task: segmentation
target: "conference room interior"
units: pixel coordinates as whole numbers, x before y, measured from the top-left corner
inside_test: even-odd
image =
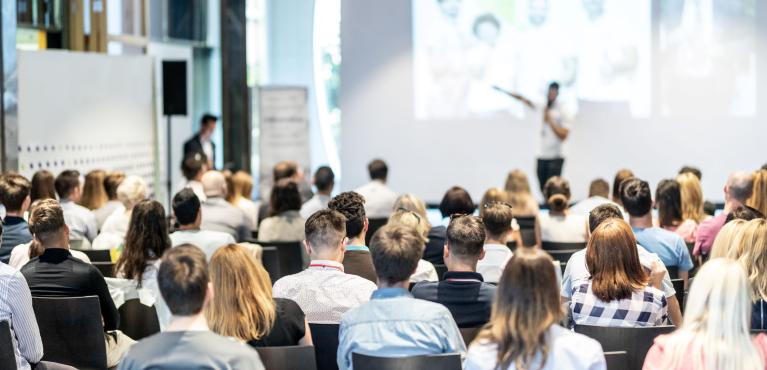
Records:
[[[0,13],[0,369],[385,369],[767,369],[767,159],[762,148],[767,136],[767,2],[756,0],[182,0],[3,0]]]

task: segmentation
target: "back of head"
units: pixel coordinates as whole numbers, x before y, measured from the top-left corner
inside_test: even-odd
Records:
[[[253,185],[253,180],[252,176],[248,173],[244,171],[238,171],[231,176],[231,180],[232,188],[230,192],[234,195],[235,198],[240,198],[249,199],[252,197]]]
[[[612,190],[612,201],[620,203],[621,199],[621,184],[626,180],[630,178],[634,177],[634,173],[628,169],[620,169],[616,174],[614,178]]]
[[[31,184],[26,178],[16,173],[8,173],[0,176],[0,202],[6,209],[6,211],[16,212],[21,211],[27,198],[30,196]]]
[[[138,176],[127,176],[117,188],[117,196],[119,200],[127,210],[131,209],[138,203],[146,199],[148,195],[148,187],[144,179]]]
[[[54,183],[55,179],[52,173],[46,170],[41,170],[34,173],[31,182],[30,198],[32,202],[43,199],[56,199],[56,193]]]
[[[190,225],[195,223],[198,213],[200,210],[200,201],[192,189],[186,188],[180,191],[174,196],[172,205],[174,214],[177,220],[180,225]]]
[[[591,210],[589,214],[589,229],[590,233],[593,233],[597,227],[605,221],[611,219],[623,219],[623,215],[619,207],[613,204],[606,203],[598,206]]]
[[[755,301],[758,299],[767,300],[767,220],[761,218],[747,221],[739,230],[732,243],[736,245],[738,255],[737,259],[745,269],[752,289],[752,300]]]
[[[109,200],[104,187],[104,180],[106,176],[106,172],[103,170],[92,170],[86,174],[83,189],[82,197],[79,204],[91,210],[95,210],[101,207]]]
[[[568,207],[568,203],[571,196],[570,186],[568,181],[561,177],[556,176],[547,180],[544,186],[543,194],[551,211],[558,212],[564,212]]]
[[[621,188],[621,202],[624,207],[631,217],[641,217],[650,213],[652,206],[652,199],[651,192],[648,182],[636,178],[630,178],[622,183]]]
[[[334,186],[335,177],[334,173],[330,167],[326,166],[320,166],[316,171],[314,175],[314,184],[319,192],[331,192]]]
[[[439,209],[443,217],[448,217],[457,214],[473,214],[475,210],[475,206],[469,193],[464,189],[455,185],[447,191],[443,197],[439,207]]]
[[[50,199],[46,199],[38,202],[31,212],[29,218],[29,228],[35,239],[41,243],[44,247],[55,246],[51,244],[60,240],[65,227],[65,222],[62,208],[56,200]]]
[[[426,222],[416,213],[405,209],[400,209],[393,212],[390,216],[387,222],[387,225],[394,225],[406,227],[414,229],[419,236],[420,236],[423,243],[428,242],[428,235],[430,228]]]
[[[388,176],[388,166],[383,160],[379,159],[375,159],[368,164],[368,170],[371,180],[375,180],[386,181]]]
[[[684,166],[679,170],[678,175],[686,174],[690,174],[695,176],[699,181],[702,180],[702,173],[700,169],[696,167],[692,166]]]
[[[295,177],[298,173],[298,164],[293,161],[284,161],[276,163],[273,169],[273,180],[275,183],[282,179],[286,179]]]
[[[479,205],[479,213],[480,217],[484,217],[485,208],[490,204],[499,203],[510,204],[509,195],[505,190],[498,188],[490,188],[484,193]]]
[[[519,169],[515,169],[508,173],[504,188],[504,189],[511,194],[515,194],[518,193],[530,195],[531,193],[530,187],[527,175],[526,176],[525,172]]]
[[[125,238],[124,247],[119,259],[116,264],[115,271],[119,271],[126,279],[141,279],[144,271],[149,262],[159,258],[172,246],[168,234],[167,222],[163,206],[159,202],[152,200],[144,200],[134,206],[131,215],[129,226]]]
[[[468,261],[474,261],[478,260],[483,248],[486,235],[482,219],[476,216],[466,215],[468,216],[457,217],[450,221],[446,233],[446,242],[452,256],[461,260]]]
[[[307,220],[305,224],[305,236],[306,242],[310,244],[313,249],[318,250],[335,250],[341,247],[342,242],[346,236],[346,220],[342,213],[329,209],[319,211],[311,215]]]
[[[712,245],[710,256],[711,259],[716,258],[726,258],[737,259],[739,255],[739,249],[740,231],[746,223],[746,221],[741,219],[736,219],[725,224],[717,234]]]
[[[487,239],[491,239],[500,240],[506,234],[512,230],[513,213],[510,205],[502,203],[492,203],[484,206],[484,214],[482,217]]]
[[[122,172],[112,172],[107,174],[104,180],[104,188],[106,193],[109,200],[117,200],[117,189],[122,182],[125,178],[125,174]]]
[[[599,178],[592,181],[589,188],[589,197],[593,197],[597,196],[607,198],[610,196],[610,187],[608,182],[601,178]]]
[[[355,192],[344,192],[331,199],[328,205],[328,209],[336,211],[342,214],[346,220],[346,236],[353,238],[361,235],[363,231],[366,218],[363,196]]]
[[[420,216],[422,222],[426,224],[429,229],[431,228],[431,224],[429,223],[425,204],[422,199],[411,193],[407,193],[401,195],[397,198],[393,207],[392,211],[405,210],[413,212]]]
[[[677,226],[683,220],[681,195],[679,182],[672,179],[665,179],[660,181],[656,189],[656,205],[658,209],[658,215],[659,225],[662,227],[666,227]]]
[[[747,202],[748,205],[758,210],[763,214],[767,214],[767,170],[763,169],[754,173],[753,188],[752,195]]]
[[[630,226],[623,219],[610,219],[603,222],[595,229],[590,238],[586,251],[586,264],[592,278],[592,290],[595,296],[601,300],[607,302],[614,300],[629,298],[635,290],[643,288],[648,280],[648,276],[641,265],[638,256],[636,239]]]
[[[301,209],[302,201],[298,186],[296,182],[290,179],[282,179],[277,182],[272,189],[270,197],[269,210],[269,215],[272,216],[280,214],[287,211],[297,211]]]
[[[64,200],[69,198],[72,194],[80,185],[79,172],[75,170],[63,170],[56,178],[54,184],[56,191],[58,195],[59,199]]]
[[[196,153],[186,157],[183,161],[181,169],[184,176],[188,181],[195,180],[206,170],[207,166],[207,159],[204,154]]]
[[[699,178],[691,173],[685,173],[677,176],[676,180],[679,184],[681,198],[682,214],[682,219],[691,219],[697,222],[700,222],[704,220],[706,216],[703,207],[704,202],[702,189]]]
[[[208,269],[205,253],[196,246],[185,244],[173,248],[167,251],[162,258],[157,278],[160,292],[171,313],[176,316],[191,316],[201,312],[206,301],[209,279]]]
[[[224,174],[218,171],[207,171],[202,177],[201,182],[203,186],[203,190],[206,196],[211,198],[216,197],[225,197],[228,191]]]
[[[753,173],[740,171],[742,172],[735,172],[729,176],[726,187],[729,198],[739,201],[740,203],[744,203],[752,196],[754,178]]]
[[[409,280],[410,276],[414,273],[420,260],[425,246],[421,238],[414,229],[402,226],[390,225],[387,224],[379,229],[373,236],[370,243],[370,248],[373,262],[379,282],[390,284],[398,283]]]

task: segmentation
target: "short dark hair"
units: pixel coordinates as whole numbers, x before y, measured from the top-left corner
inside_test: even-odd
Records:
[[[691,173],[692,174],[698,178],[698,180],[702,180],[702,173],[700,169],[696,167],[692,166],[683,166],[679,171],[678,173],[679,175],[687,173]]]
[[[683,217],[680,184],[675,179],[663,179],[658,184],[656,188],[655,200],[655,204],[658,210],[658,222],[661,227],[675,226],[676,223],[682,221]]]
[[[366,216],[364,205],[365,201],[363,196],[355,192],[352,191],[348,192],[344,192],[339,194],[328,202],[328,208],[339,212],[345,216],[346,220],[346,235],[349,237],[355,237],[361,234],[364,228]]]
[[[610,219],[623,219],[623,215],[619,207],[614,204],[607,203],[598,206],[593,209],[589,212],[589,217],[588,219],[590,232],[594,232],[595,229],[603,222]]]
[[[555,82],[551,82],[548,87],[550,89],[554,89],[559,90],[560,88],[560,84],[558,82],[554,81]]]
[[[499,238],[505,233],[512,230],[513,212],[511,206],[504,204],[496,203],[492,203],[486,206],[485,206],[482,219],[486,233],[486,237]]]
[[[383,160],[379,159],[375,159],[368,164],[368,169],[369,175],[372,180],[386,180],[388,176],[388,166]]]
[[[460,259],[478,259],[483,249],[486,234],[482,220],[478,217],[470,215],[457,217],[450,221],[446,233],[446,240],[448,248],[453,255]]]
[[[117,200],[117,189],[122,182],[125,178],[125,174],[122,172],[112,172],[107,174],[103,181],[104,188],[109,200]]]
[[[646,181],[636,178],[631,178],[624,181],[621,185],[621,201],[624,207],[631,217],[640,217],[646,215],[651,211],[652,205],[652,195],[649,185]]]
[[[313,248],[337,248],[346,235],[346,219],[340,212],[329,209],[317,211],[309,217],[305,223],[305,239],[311,244]]]
[[[215,123],[218,121],[218,117],[212,114],[209,113],[205,113],[201,118],[200,122],[201,126],[204,126],[210,123]]]
[[[51,199],[45,199],[40,201],[32,210],[29,217],[29,228],[34,237],[44,245],[50,242],[65,226],[65,221],[62,209],[58,201]]]
[[[410,277],[416,269],[425,247],[422,237],[416,232],[415,228],[398,225],[385,225],[378,230],[373,236],[370,243],[370,248],[374,267],[379,281],[391,284],[409,280]]]
[[[314,183],[318,191],[328,191],[332,189],[334,185],[334,181],[335,177],[334,173],[330,167],[326,166],[320,166],[316,171],[314,175]]]
[[[621,193],[621,184],[626,180],[634,177],[634,173],[628,169],[622,169],[616,172],[613,182],[612,193],[614,201],[620,201]]]
[[[191,180],[196,178],[203,170],[207,163],[207,159],[205,155],[201,153],[194,153],[186,157],[182,162],[181,170],[183,175],[187,180]]]
[[[287,211],[296,210],[300,210],[302,205],[302,200],[297,183],[289,179],[282,179],[277,182],[272,189],[269,206],[269,215],[274,216]]]
[[[440,203],[439,209],[443,217],[448,217],[457,214],[473,214],[476,208],[469,193],[464,189],[458,186],[454,186],[445,193]]]
[[[739,205],[728,214],[726,218],[725,223],[727,223],[733,220],[741,220],[750,221],[754,219],[762,219],[766,216],[758,210],[749,206],[743,205]]]
[[[568,205],[571,195],[570,185],[568,181],[559,176],[555,176],[548,179],[545,183],[543,190],[543,195],[551,211],[562,212],[568,207]]]
[[[158,284],[161,295],[173,315],[182,316],[189,316],[200,313],[203,308],[208,288],[209,278],[205,253],[198,247],[188,244],[184,244],[167,250],[162,258],[157,277]]]
[[[501,25],[497,17],[491,13],[487,13],[477,16],[473,23],[472,32],[476,37],[479,33],[479,26],[484,23],[492,24],[496,29],[500,29]]]
[[[282,179],[291,178],[298,173],[298,163],[291,161],[281,161],[274,165],[273,170],[273,180],[275,183]]]
[[[608,182],[601,178],[599,178],[592,181],[589,188],[589,197],[597,196],[601,196],[605,198],[609,197],[610,190],[610,186]]]
[[[23,176],[16,173],[10,173],[0,176],[0,204],[4,205],[7,211],[20,211],[26,198],[30,195],[31,185],[30,181]]]
[[[199,199],[192,189],[186,188],[180,191],[173,197],[172,204],[173,211],[177,221],[181,225],[186,225],[193,224],[196,220],[197,216],[200,211],[201,203]]]
[[[63,170],[56,178],[54,184],[55,189],[60,199],[67,199],[71,194],[74,190],[80,186],[80,173],[76,170]]]

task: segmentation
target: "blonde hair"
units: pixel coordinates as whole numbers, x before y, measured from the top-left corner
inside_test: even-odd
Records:
[[[424,243],[428,242],[428,234],[430,229],[423,220],[420,215],[412,211],[406,210],[398,210],[391,214],[387,222],[387,225],[402,226],[414,229],[421,238]]]
[[[253,179],[250,174],[244,171],[239,171],[227,177],[229,189],[226,200],[235,205],[241,198],[249,199],[251,198],[253,189]]]
[[[745,220],[736,219],[727,223],[721,228],[714,241],[711,249],[710,258],[727,258],[736,259],[738,254],[737,250],[737,246],[735,242],[738,236],[738,232],[740,229],[746,222]]]
[[[677,176],[676,179],[680,186],[680,190],[682,211],[682,219],[691,219],[698,223],[704,220],[706,216],[703,208],[704,202],[702,190],[699,178],[691,173],[684,173]]]
[[[91,210],[95,210],[101,208],[109,199],[106,191],[104,187],[104,180],[106,177],[106,172],[103,170],[92,170],[85,177],[83,191],[80,202],[80,205]]]
[[[505,190],[498,188],[489,188],[483,195],[480,201],[479,208],[479,216],[484,218],[485,212],[485,208],[489,205],[496,203],[503,203],[511,205],[509,200],[510,196]]]
[[[753,345],[749,330],[752,304],[748,292],[748,280],[745,272],[739,264],[731,260],[719,258],[711,260],[702,267],[694,280],[686,300],[685,313],[681,327],[669,336],[665,351],[668,355],[660,368],[669,369],[689,368],[702,369],[764,369],[764,359],[759,350]],[[685,361],[692,358],[692,366]]]
[[[122,203],[126,210],[130,210],[138,203],[147,198],[148,188],[146,182],[141,177],[135,176],[127,176],[117,188],[117,194],[118,200]]]
[[[247,249],[235,244],[231,244],[217,250],[210,259],[209,271],[215,294],[205,309],[205,315],[212,331],[224,336],[234,337],[242,341],[257,340],[269,334],[276,317],[276,305],[272,296],[271,281],[268,274]]]
[[[753,185],[753,191],[751,196],[746,203],[747,205],[760,211],[763,215],[767,215],[767,170],[764,169],[754,172]]]
[[[424,223],[427,228],[431,229],[431,225],[428,220],[425,203],[418,197],[411,193],[407,193],[401,195],[397,198],[393,207],[393,211],[397,211],[401,209],[411,211],[417,214],[421,217],[421,223]]]
[[[531,209],[533,205],[537,204],[533,197],[527,175],[521,169],[513,169],[507,176],[504,188],[508,194],[508,200],[514,209],[518,210],[517,214],[523,215],[537,213],[537,209]]]
[[[767,300],[767,220],[763,219],[755,219],[747,222],[739,229],[734,242],[736,246],[738,254],[737,259],[746,270],[751,287],[751,297],[752,301],[756,301],[760,299]]]

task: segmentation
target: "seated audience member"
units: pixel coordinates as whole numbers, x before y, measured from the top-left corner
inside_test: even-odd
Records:
[[[103,186],[107,196],[107,202],[98,209],[94,211],[100,230],[106,220],[114,211],[122,206],[122,202],[118,198],[117,189],[125,178],[125,175],[121,172],[113,172],[106,175],[104,179]]]
[[[243,211],[250,222],[250,226],[252,230],[258,230],[258,207],[252,199],[253,179],[246,171],[238,171],[231,176],[232,189],[228,193],[227,200],[233,205]]]
[[[686,284],[689,270],[694,266],[683,238],[672,232],[653,226],[652,215],[652,199],[649,184],[645,181],[636,178],[632,178],[623,182],[621,189],[622,204],[629,215],[629,221],[639,245],[643,246],[647,250],[658,255],[666,267],[677,267],[679,278],[684,279]]]
[[[658,211],[658,226],[664,229],[675,233],[684,239],[685,243],[692,243],[695,239],[695,233],[698,223],[692,219],[686,219],[683,217],[681,197],[680,186],[676,180],[669,179],[665,179],[660,181],[656,189],[655,205]]]
[[[195,245],[204,251],[208,260],[209,260],[218,248],[235,243],[234,238],[229,234],[221,231],[201,230],[202,216],[201,205],[199,200],[192,189],[186,188],[177,193],[174,197],[172,206],[175,217],[179,225],[176,231],[169,235],[173,247],[185,244]]]
[[[586,253],[588,245],[586,249],[576,252],[572,255],[566,266],[563,276],[561,293],[563,301],[569,302],[572,296],[573,291],[576,287],[578,282],[589,279],[591,276],[586,261]],[[592,210],[589,215],[589,225],[590,233],[593,233],[596,228],[605,221],[614,219],[623,220],[624,217],[617,205],[613,204],[604,204]],[[681,323],[682,317],[681,310],[669,274],[666,272],[663,277],[662,282],[662,288],[668,304],[668,314],[673,323]],[[640,245],[636,245],[637,253],[640,263],[645,271],[652,271],[654,266],[662,265],[662,262],[656,254],[649,252]]]
[[[513,232],[512,227],[513,214],[511,205],[501,203],[484,204],[484,214],[482,218],[484,226],[486,238],[484,242],[484,257],[478,261],[477,270],[482,276],[485,281],[492,283],[498,283],[501,276],[506,265],[513,254],[507,245]]]
[[[335,183],[335,176],[331,168],[327,166],[323,166],[318,168],[313,177],[313,183],[317,191],[313,197],[303,204],[300,211],[301,217],[306,219],[314,213],[320,210],[327,209]]]
[[[394,203],[396,202],[397,194],[387,186],[388,172],[388,166],[383,160],[375,159],[368,164],[368,170],[371,181],[355,190],[355,192],[363,196],[365,200],[366,215],[370,218],[378,219],[386,218],[391,214]]]
[[[485,239],[484,227],[480,218],[471,215],[454,218],[450,223],[447,230],[447,243],[445,247],[444,258],[448,270],[442,282],[424,282],[416,284],[412,291],[413,297],[442,304],[449,309],[455,321],[459,327],[477,327],[486,324],[490,317],[492,302],[497,287],[484,282],[482,275],[476,272],[477,262],[485,257],[483,247]]]
[[[310,187],[305,180],[305,176],[302,168],[295,161],[281,161],[274,165],[272,176],[272,187],[281,180],[285,179],[289,179],[297,184],[301,198],[301,203],[308,201],[313,195]],[[271,186],[261,186],[261,199],[265,199],[261,203],[258,215],[259,217],[259,223],[269,215],[269,203],[272,191]]]
[[[273,284],[273,297],[291,299],[299,305],[310,323],[338,323],[343,313],[368,301],[372,292],[376,289],[375,283],[358,276],[345,273],[342,262],[344,258],[346,236],[345,219],[339,212],[331,210],[322,210],[312,215],[306,222],[304,243],[311,260],[308,268],[301,272],[283,277]]]
[[[147,184],[141,177],[135,176],[127,176],[117,188],[117,195],[121,205],[110,215],[106,219],[101,229],[101,233],[94,243],[94,249],[104,249],[97,246],[99,238],[105,234],[111,234],[123,237],[126,235],[130,223],[133,207],[147,198],[149,191]],[[117,247],[115,245],[107,246],[107,248]]]
[[[702,181],[702,173],[700,169],[696,167],[688,166],[684,166],[679,170],[678,175],[688,174],[692,174],[697,178],[698,182]],[[703,209],[706,217],[710,216],[714,216],[716,209],[716,205],[715,205],[709,201],[704,200],[703,205]]]
[[[570,307],[574,322],[579,325],[613,326],[620,327],[655,326],[665,324],[667,320],[667,304],[664,292],[660,290],[665,270],[661,264],[656,263],[649,275],[641,266],[636,247],[636,240],[629,225],[623,220],[611,219],[601,223],[591,235],[586,253],[586,262],[590,275],[590,279],[574,282]]]
[[[516,169],[508,173],[505,185],[505,189],[509,196],[509,202],[515,210],[515,213],[520,216],[537,216],[539,213],[539,206],[532,194],[528,178],[524,171]]]
[[[605,180],[601,178],[593,180],[590,184],[588,198],[582,200],[578,202],[570,208],[570,213],[577,214],[588,215],[589,212],[598,206],[603,204],[614,203],[608,198],[610,195],[610,190],[609,183]]]
[[[429,230],[428,226],[423,222],[417,213],[406,210],[398,210],[391,214],[387,223],[387,225],[396,225],[413,228],[419,236],[420,235],[425,246],[428,241],[427,237]],[[432,281],[438,281],[439,277],[433,264],[422,259],[418,263],[417,269],[411,276],[411,282]]]
[[[753,307],[751,319],[751,329],[757,329],[762,330],[767,329],[767,286],[767,219],[755,219],[750,221],[742,221],[733,237],[727,258],[740,262],[747,274],[750,288]]]
[[[199,153],[196,153],[187,157],[183,160],[181,169],[186,181],[184,188],[189,188],[193,190],[200,200],[202,203],[207,199],[202,182],[203,175],[209,170],[207,162],[208,162],[204,155]]]
[[[527,248],[516,253],[504,270],[495,298],[492,316],[489,324],[479,334],[470,347],[464,366],[465,370],[561,369],[575,369],[604,370],[606,367],[601,345],[592,339],[559,326],[563,313],[557,297],[557,281],[551,258],[543,251],[532,248]]]
[[[249,222],[246,215],[238,208],[228,203],[225,198],[228,191],[225,178],[221,172],[215,171],[208,171],[203,175],[202,180],[206,198],[202,203],[201,207],[202,217],[201,229],[206,230],[225,232],[232,236],[236,241],[243,241],[251,238],[251,230]]]
[[[165,331],[146,338],[135,344],[120,364],[119,370],[134,370],[165,369],[169,370],[194,369],[246,369],[263,370],[264,368],[256,351],[244,344],[211,332],[202,309],[216,296],[210,283],[204,252],[193,246],[183,245],[168,251],[161,260],[157,278],[160,291],[172,314],[172,321]]]
[[[461,214],[470,215],[474,213],[476,208],[468,192],[464,189],[455,185],[447,191],[440,202],[439,208],[443,221],[443,225],[432,226],[427,236],[429,241],[426,246],[423,257],[424,260],[434,264],[444,264],[443,258],[444,246],[446,238],[446,227],[449,222],[449,218],[453,215]]]
[[[484,219],[488,207],[492,204],[505,204],[512,208],[509,202],[509,194],[505,190],[498,188],[489,188],[484,194],[479,205],[479,217]],[[521,246],[523,244],[519,230],[519,226],[515,220],[512,220],[511,225],[513,231],[510,236],[509,240],[513,240],[516,246]]]
[[[410,280],[410,275],[415,271],[422,254],[423,245],[421,236],[411,228],[385,225],[371,239],[371,250],[378,278],[378,289],[373,293],[370,301],[345,313],[340,323],[337,359],[339,370],[352,369],[352,354],[356,353],[382,357],[395,357],[450,353],[465,354],[466,348],[459,330],[448,309],[442,305],[413,298],[407,290]]]
[[[74,240],[81,240],[86,239],[90,242],[94,240],[98,233],[98,224],[94,214],[88,209],[77,204],[81,200],[82,190],[79,172],[74,170],[65,170],[57,176],[54,183],[56,191],[60,200],[61,209],[63,210],[66,223],[70,231],[70,237]]]
[[[57,196],[55,188],[55,178],[52,173],[46,170],[39,170],[32,176],[31,183],[30,197],[32,203],[39,200],[50,199],[57,199]]]
[[[305,220],[300,216],[301,198],[297,184],[291,180],[285,179],[277,182],[272,189],[269,206],[269,216],[260,223],[259,230],[259,239],[265,241],[295,241],[302,240],[304,235],[304,226]]]
[[[33,258],[40,256],[44,250],[42,246],[33,240],[27,243],[16,246],[12,251],[8,265],[16,269],[20,269]],[[71,256],[88,264],[92,263],[86,254],[77,250],[70,250]]]
[[[44,200],[34,207],[29,220],[30,228],[35,240],[45,250],[41,255],[30,260],[21,270],[33,296],[62,297],[79,297],[96,295],[99,299],[105,331],[112,331],[117,329],[119,322],[119,315],[104,279],[98,269],[87,263],[72,257],[69,251],[69,228],[65,222],[62,207],[54,200]],[[108,367],[115,366],[133,341],[118,330],[105,335]]]
[[[360,195],[354,192],[344,192],[333,198],[328,204],[328,208],[342,214],[346,220],[346,233],[347,241],[343,261],[344,269],[345,273],[359,276],[369,280],[375,284],[377,281],[369,249],[365,242],[368,229],[368,220],[365,214],[364,203],[364,198]]]
[[[6,214],[2,222],[4,230],[2,241],[0,244],[0,261],[7,264],[14,248],[18,245],[28,243],[32,240],[32,236],[29,230],[29,226],[24,217],[31,203],[30,195],[31,184],[27,179],[18,174],[10,173],[0,176],[0,203],[5,206]]]
[[[735,243],[739,242],[740,234],[741,229],[747,224],[746,220],[738,219],[734,219],[730,222],[727,222],[720,230],[715,240],[709,255],[709,259],[720,258],[726,258],[735,259],[738,255],[738,245]]]
[[[96,169],[91,171],[86,174],[81,198],[79,204],[84,207],[94,212],[105,204],[108,200],[103,184],[106,174],[107,173],[103,170]]]
[[[703,193],[699,178],[690,172],[677,175],[676,180],[679,185],[681,202],[682,214],[683,219],[687,220],[691,220],[697,223],[701,222],[708,217],[704,211],[704,202]]]
[[[544,214],[539,215],[539,219],[541,232],[541,240],[544,242],[585,242],[587,238],[587,222],[583,215],[570,212],[568,205],[571,195],[569,182],[561,177],[555,176],[546,181],[543,192],[547,203],[549,207],[549,212]]]
[[[650,370],[723,369],[741,369],[760,370],[765,369],[765,357],[767,357],[767,336],[762,333],[752,337],[748,329],[748,318],[751,313],[751,308],[747,275],[737,262],[724,259],[713,259],[701,267],[693,282],[686,300],[685,316],[682,325],[673,333],[656,337],[645,359],[643,369]]]
[[[272,298],[271,279],[266,271],[244,247],[233,244],[218,249],[210,261],[210,277],[214,293],[205,311],[206,317],[212,331],[226,337],[232,337],[256,347],[269,347],[303,345],[312,345],[311,335],[304,313],[296,303],[288,299]]]
[[[724,188],[725,202],[724,210],[719,215],[704,221],[699,224],[696,234],[696,238],[693,255],[708,255],[718,232],[723,226],[727,218],[727,215],[738,206],[746,203],[752,194],[753,188],[753,174],[746,172],[736,172],[730,175]]]
[[[634,173],[628,169],[620,169],[616,174],[613,181],[612,190],[612,195],[611,200],[618,205],[622,207],[621,198],[621,186],[624,181],[630,178],[634,178]]]
[[[755,172],[754,175],[752,195],[745,204],[757,210],[763,214],[767,214],[767,170],[763,169]]]

